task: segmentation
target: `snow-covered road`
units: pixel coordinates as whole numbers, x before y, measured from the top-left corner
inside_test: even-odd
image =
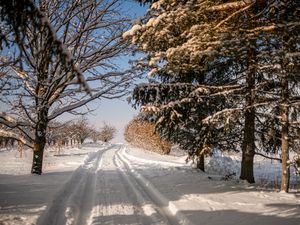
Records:
[[[113,145],[89,154],[83,164],[74,172],[69,180],[55,197],[52,203],[38,220],[38,224],[43,225],[66,224],[74,224],[78,225],[89,224],[93,225],[100,224],[192,224],[181,213],[176,210],[175,206],[171,206],[167,205],[168,201],[154,186],[139,173],[134,168],[123,152],[124,148],[120,145]]]
[[[9,170],[4,170],[11,164],[0,164],[0,225],[20,224],[59,225],[93,225],[108,224],[121,225],[159,224],[218,225],[230,225],[234,224],[245,225],[255,224],[260,225],[300,225],[300,202],[299,193],[285,194],[232,181],[223,181],[220,176],[208,174],[196,171],[184,163],[184,157],[172,156],[164,156],[134,148],[122,144],[104,145],[87,146],[77,151],[73,150],[54,157],[49,155],[45,159],[45,175],[37,176],[27,174],[9,175]],[[0,154],[1,159],[9,157],[8,153]]]

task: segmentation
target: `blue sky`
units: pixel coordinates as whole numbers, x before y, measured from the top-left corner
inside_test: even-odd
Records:
[[[133,117],[139,113],[135,110],[127,103],[126,98],[123,99],[107,100],[105,99],[97,100],[90,105],[97,109],[90,114],[89,113],[88,118],[91,124],[97,128],[100,128],[103,124],[105,122],[116,127],[118,131],[114,142],[124,142],[123,134],[124,128]],[[134,1],[128,1],[124,3],[125,11],[134,18],[144,15],[147,9],[147,7],[142,6]],[[125,62],[123,60],[122,64]]]

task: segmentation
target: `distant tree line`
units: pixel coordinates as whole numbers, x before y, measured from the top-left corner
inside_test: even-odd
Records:
[[[46,139],[48,143],[46,143],[48,147],[61,147],[59,148],[70,146],[79,146],[82,144],[88,139],[95,143],[99,141],[104,142],[108,142],[112,140],[115,136],[117,131],[116,128],[110,125],[106,124],[99,128],[96,128],[90,124],[86,117],[80,117],[79,119],[75,119],[71,121],[63,122],[52,121],[49,125],[47,129]],[[15,139],[0,134],[0,147],[4,148],[12,147],[16,147],[21,142]]]

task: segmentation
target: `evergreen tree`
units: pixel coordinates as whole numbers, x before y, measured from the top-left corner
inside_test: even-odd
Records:
[[[161,0],[152,4],[149,13],[141,24],[135,24],[131,30],[124,33],[124,37],[131,37],[132,42],[137,45],[137,50],[147,53],[146,57],[137,63],[138,67],[149,70],[149,75],[159,78],[161,84],[153,84],[139,86],[135,89],[134,98],[143,110],[154,113],[158,130],[166,130],[167,134],[183,144],[187,139],[189,144],[196,143],[201,155],[207,147],[217,147],[220,143],[224,143],[220,137],[224,137],[225,142],[231,142],[235,144],[235,149],[242,149],[242,165],[240,178],[254,183],[253,160],[255,154],[256,126],[257,120],[266,116],[263,110],[272,111],[280,108],[278,94],[281,82],[275,79],[284,81],[282,66],[274,75],[274,71],[278,66],[278,61],[285,61],[287,55],[299,55],[299,1],[187,1]],[[287,31],[291,31],[290,37],[293,41],[290,50],[282,50],[284,42],[280,42],[278,47],[273,44]],[[293,68],[297,68],[300,60],[293,56]],[[238,133],[244,134],[241,138],[230,139]],[[267,120],[263,118],[261,129],[265,129]],[[191,155],[199,155],[199,151],[194,148]],[[276,93],[274,99],[264,92]]]
[[[214,38],[206,23],[218,23],[214,21],[215,15],[211,16],[211,11],[205,11],[205,15],[201,15],[201,9],[203,10],[209,5],[194,4],[191,2],[179,2],[169,7],[169,2],[160,1],[153,4],[150,13],[150,18],[143,26],[135,25],[133,29],[124,34],[124,36],[133,36],[133,41],[142,42],[139,49],[149,51],[149,56],[143,62],[139,62],[138,66],[146,64],[150,70],[149,75],[156,74],[162,82],[168,85],[155,85],[151,84],[151,88],[144,88],[147,86],[141,86],[134,92],[134,98],[139,100],[142,105],[151,102],[159,106],[160,110],[156,111],[155,119],[157,122],[157,127],[164,136],[179,144],[189,152],[191,158],[195,157],[200,159],[199,166],[203,171],[203,155],[208,152],[212,148],[218,146],[227,147],[227,149],[237,143],[237,138],[228,139],[224,138],[223,132],[219,132],[226,130],[227,135],[234,136],[229,134],[228,124],[230,119],[225,123],[212,126],[203,120],[209,115],[213,114],[221,110],[226,110],[232,102],[232,97],[225,96],[226,90],[239,87],[236,83],[235,79],[228,75],[236,65],[229,58],[225,58],[210,46],[216,45],[208,39]],[[203,28],[202,32],[209,37],[206,41],[199,34],[199,27]],[[217,19],[221,20],[223,16],[218,14]],[[228,83],[230,86],[217,87]],[[212,98],[207,98],[208,94],[212,94]],[[161,61],[163,66],[159,67]],[[151,90],[154,88],[160,91]]]

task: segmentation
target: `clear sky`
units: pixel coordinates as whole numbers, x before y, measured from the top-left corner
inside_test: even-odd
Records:
[[[127,102],[125,97],[124,99],[106,100],[107,99],[97,100],[91,105],[97,109],[90,114],[89,113],[88,118],[91,124],[97,128],[100,128],[103,124],[105,122],[116,127],[118,132],[113,142],[124,142],[123,134],[124,132],[124,128],[133,117],[138,114],[138,111],[134,110]],[[134,18],[142,16],[146,13],[147,7],[144,7],[137,3],[133,0],[131,0],[124,3],[125,11]]]

